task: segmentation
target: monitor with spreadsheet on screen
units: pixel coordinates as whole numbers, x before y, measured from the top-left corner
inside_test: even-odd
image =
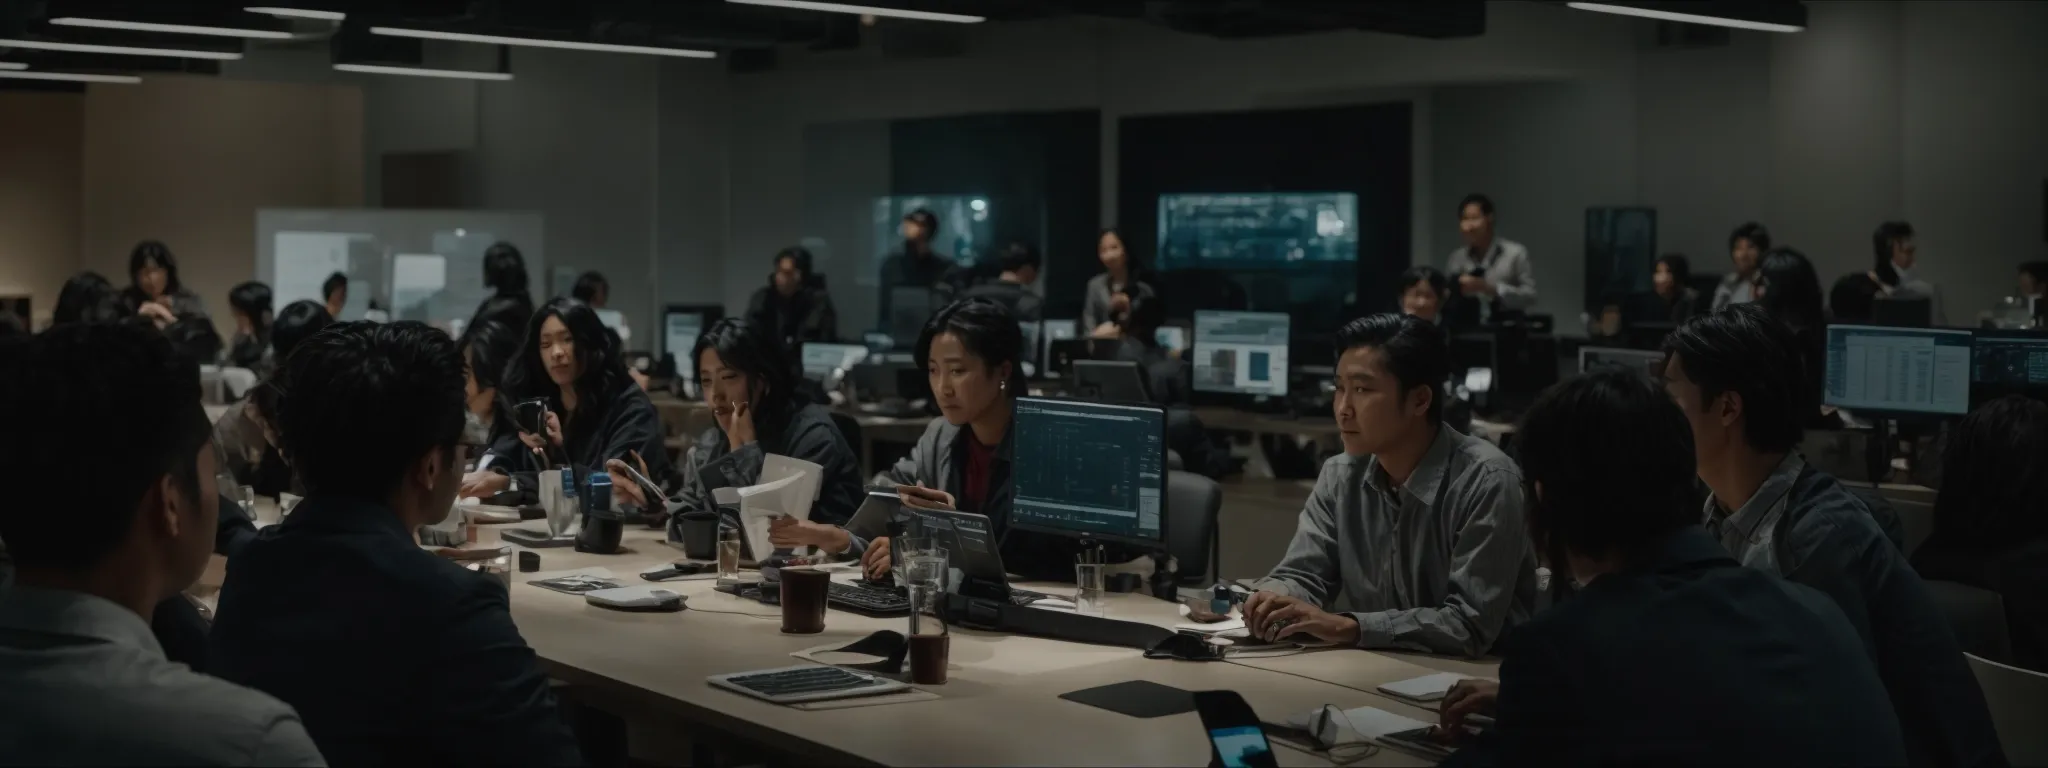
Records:
[[[1846,325],[1828,326],[1824,386],[1825,404],[1861,412],[1949,416],[1965,414],[1969,409],[1973,336],[1971,331]]]
[[[801,351],[801,369],[804,377],[824,383],[835,371],[850,370],[856,365],[866,360],[869,352],[865,345],[810,342],[803,344]]]
[[[1012,479],[1015,491],[1010,523],[1016,528],[1069,537],[1118,542],[1150,548],[1165,546],[1164,500],[1166,475],[1165,412],[1159,407],[1094,403],[1052,398],[1019,397],[1015,405]]]
[[[1285,396],[1288,390],[1289,314],[1198,310],[1194,315],[1193,362],[1193,387],[1196,391],[1252,395]]]
[[[711,305],[694,305],[672,304],[664,307],[662,319],[662,354],[673,363],[675,376],[694,381],[698,362],[689,358],[698,339],[709,327],[723,316],[723,308]]]

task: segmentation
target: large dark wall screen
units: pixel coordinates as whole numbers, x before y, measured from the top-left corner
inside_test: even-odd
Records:
[[[1208,258],[1220,267],[1200,266],[1201,259],[1176,258],[1152,276],[1166,294],[1169,316],[1185,320],[1197,309],[1272,311],[1294,314],[1296,338],[1325,336],[1343,321],[1363,313],[1394,309],[1397,277],[1409,264],[1411,204],[1411,105],[1405,102],[1310,109],[1144,116],[1123,118],[1119,131],[1118,223],[1130,250],[1148,265],[1157,265],[1162,196],[1169,197],[1169,219],[1186,219],[1182,209],[1192,197],[1206,195],[1241,208],[1245,242],[1209,244],[1211,253],[1257,254],[1256,258]],[[1355,263],[1329,255],[1356,240]],[[1319,239],[1315,218],[1319,205],[1324,219]],[[1190,245],[1177,237],[1177,253]]]
[[[963,247],[974,250],[962,260],[980,262],[978,268],[992,276],[996,266],[986,258],[1011,241],[1037,246],[1045,264],[1046,317],[1078,317],[1086,281],[1099,269],[1093,248],[1100,208],[1100,112],[1086,111],[976,115],[893,121],[890,128],[891,195],[972,197],[986,201],[982,211],[968,209],[956,215],[985,216],[973,229],[977,242],[935,242],[938,252],[955,257]],[[955,228],[942,222],[942,231],[953,232]]]

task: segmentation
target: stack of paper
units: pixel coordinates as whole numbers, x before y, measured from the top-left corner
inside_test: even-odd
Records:
[[[741,525],[750,550],[758,561],[775,550],[769,540],[769,525],[777,517],[787,516],[808,522],[821,486],[822,467],[814,463],[769,453],[764,459],[757,484],[736,489],[739,500]],[[801,554],[809,554],[812,549],[806,548]]]

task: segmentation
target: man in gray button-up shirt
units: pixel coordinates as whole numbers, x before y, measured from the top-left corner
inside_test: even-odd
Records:
[[[1453,295],[1462,306],[1486,308],[1483,317],[1471,317],[1469,309],[1458,322],[1472,322],[1502,311],[1528,311],[1537,302],[1537,288],[1527,248],[1522,244],[1497,237],[1492,201],[1482,194],[1471,194],[1460,203],[1460,231],[1466,245],[1452,252],[1446,262],[1446,273],[1453,282]]]
[[[1516,465],[1492,444],[1441,425],[1442,386],[1449,364],[1445,338],[1425,321],[1409,316],[1380,315],[1361,319],[1340,330],[1339,387],[1334,406],[1346,453],[1326,461],[1285,557],[1257,586],[1243,613],[1253,634],[1265,638],[1304,634],[1362,648],[1389,648],[1479,657],[1489,651],[1506,627],[1530,617],[1535,599],[1535,559],[1523,522],[1523,489]]]
[[[29,342],[0,348],[0,371],[6,372],[0,420],[14,430],[0,452],[0,481],[14,493],[0,513],[0,535],[14,564],[14,584],[0,589],[0,713],[0,763],[37,765],[324,765],[294,709],[267,695],[198,673],[168,659],[144,617],[189,586],[203,570],[214,547],[218,497],[210,426],[201,408],[197,367],[154,330],[124,325],[73,325],[47,331]]]

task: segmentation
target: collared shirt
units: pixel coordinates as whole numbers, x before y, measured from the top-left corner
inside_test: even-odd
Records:
[[[1754,287],[1750,278],[1736,273],[1727,273],[1717,287],[1713,297],[1712,310],[1717,311],[1727,306],[1752,302],[1754,298]]]
[[[1787,455],[1740,509],[1731,514],[1725,511],[1717,499],[1710,496],[1705,505],[1705,526],[1742,565],[1775,574],[1783,573],[1777,560],[1775,541],[1777,521],[1783,516],[1792,486],[1807,466],[1802,455],[1795,452]]]
[[[189,765],[275,765],[316,766],[325,764],[291,707],[266,694],[203,675],[168,660],[143,617],[106,599],[81,593],[16,586],[0,590],[0,712],[0,759],[12,764]]]
[[[1495,287],[1495,298],[1486,304],[1496,310],[1528,310],[1537,303],[1537,289],[1529,254],[1525,246],[1516,242],[1496,237],[1485,253],[1476,257],[1469,246],[1456,249],[1448,256],[1446,270],[1455,294],[1458,278],[1469,274],[1475,269],[1481,270],[1485,279]]]
[[[1403,487],[1392,488],[1375,457],[1340,455],[1325,462],[1286,555],[1257,588],[1295,597],[1332,611],[1347,613],[1360,623],[1360,648],[1390,648],[1478,657],[1488,652],[1505,629],[1530,617],[1535,602],[1535,557],[1523,525],[1523,482],[1514,463],[1489,442],[1441,426],[1428,450]]]

